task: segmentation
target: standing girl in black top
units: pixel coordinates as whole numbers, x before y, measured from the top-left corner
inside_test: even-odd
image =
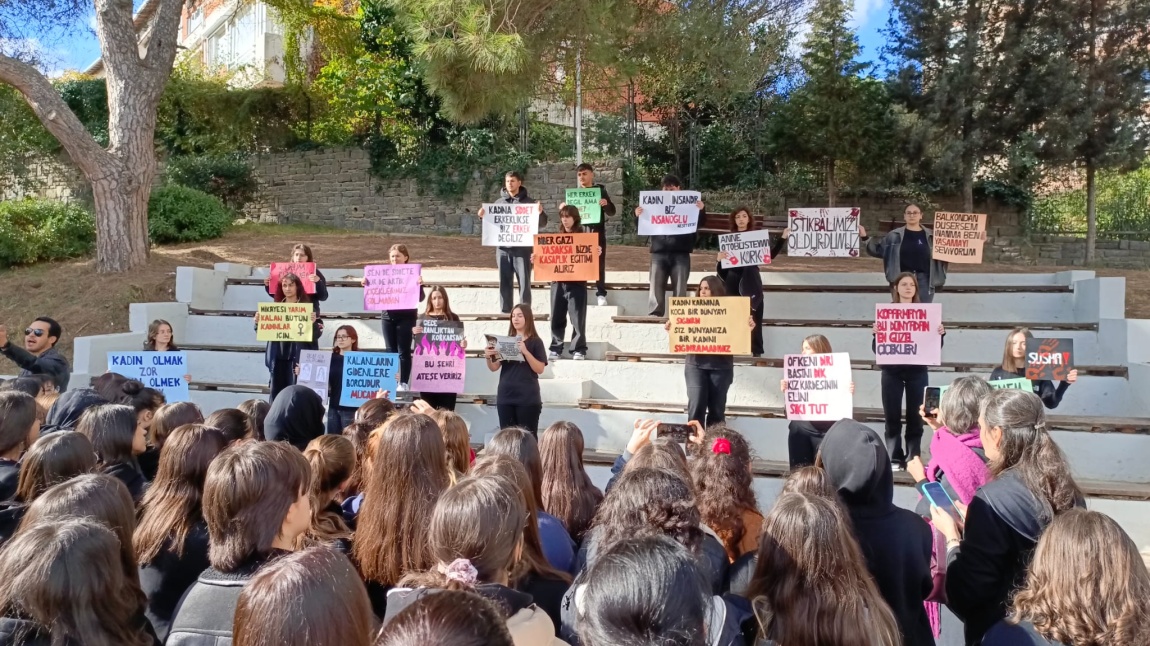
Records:
[[[426,306],[423,318],[441,321],[460,322],[460,317],[451,310],[449,299],[445,289],[439,286],[432,286],[426,301]],[[457,399],[456,393],[440,393],[420,392],[420,398],[427,402],[432,408],[453,411],[455,410]],[[423,334],[423,327],[418,325],[413,328],[413,334]],[[460,345],[466,351],[467,343],[465,338]]]
[[[320,311],[320,301],[326,301],[329,295],[325,277],[316,267],[316,274],[300,276],[301,280],[306,280],[315,284],[315,292],[308,302],[312,302],[318,319]],[[314,257],[310,246],[301,243],[293,245],[290,262],[295,263],[314,263]],[[264,279],[265,287],[269,295],[274,295],[271,289],[270,276]]]
[[[732,355],[688,354],[685,358],[685,376],[688,399],[687,409],[689,421],[696,421],[706,427],[725,420],[725,410],[728,391],[733,382],[734,364]],[[696,293],[698,298],[714,298],[728,296],[724,284],[717,276],[706,276],[700,282]],[[755,320],[750,316],[747,324],[752,330],[755,326]],[[665,324],[665,330],[670,331],[672,322],[670,318]]]
[[[551,285],[551,312],[550,316],[552,336],[549,358],[550,361],[560,360],[564,350],[567,318],[570,317],[572,328],[572,360],[584,360],[587,352],[586,329],[587,297],[587,286],[585,281],[553,281]],[[559,234],[584,233],[578,208],[570,205],[565,205],[559,211],[560,219]],[[597,253],[601,255],[603,247],[599,247]]]
[[[325,433],[331,435],[341,435],[344,428],[353,423],[357,408],[341,406],[340,402],[342,395],[344,353],[359,350],[358,335],[353,326],[345,325],[337,329],[334,336],[334,344],[328,376],[328,391],[329,399],[325,422]]]
[[[314,309],[312,313],[313,329],[312,342],[268,341],[265,352],[265,364],[270,373],[270,386],[269,401],[274,401],[279,392],[295,383],[295,371],[300,359],[300,353],[304,350],[318,350],[318,339],[322,335],[323,325]],[[282,277],[279,293],[275,302],[294,303],[312,303],[310,296],[305,292],[300,277],[293,274],[287,274]]]
[[[519,426],[537,436],[539,420],[542,406],[539,377],[547,366],[547,355],[545,346],[537,334],[531,309],[528,305],[520,304],[512,308],[508,336],[519,336],[518,347],[522,354],[522,361],[506,361],[498,358],[495,348],[488,347],[485,354],[488,369],[493,372],[500,371],[500,375],[497,393],[497,406],[500,428]]]
[[[402,310],[384,310],[381,315],[384,340],[388,352],[397,352],[400,357],[400,373],[398,390],[407,392],[412,363],[412,350],[413,330],[416,325],[417,309],[404,309]],[[402,244],[394,244],[389,251],[389,264],[408,264],[411,257],[406,246]],[[425,294],[420,276],[420,303],[424,300]],[[368,283],[366,277],[361,283],[366,287]]]
[[[722,268],[722,262],[731,256],[730,252],[719,251],[716,271],[719,278],[723,280],[728,294],[751,297],[751,313],[756,325],[752,330],[751,343],[752,353],[755,358],[764,355],[764,347],[762,323],[764,314],[764,295],[760,267],[756,265],[727,268]],[[730,233],[749,232],[757,229],[757,224],[746,207],[738,207],[730,215]],[[772,259],[778,255],[786,241],[787,231],[782,235],[771,244],[770,252]]]
[[[1034,336],[1026,327],[1016,327],[1010,331],[1007,337],[1002,364],[993,370],[989,380],[993,381],[1014,379],[1025,377],[1026,363],[1026,341]],[[1066,374],[1066,380],[1059,383],[1057,388],[1051,380],[1036,380],[1032,382],[1033,391],[1042,401],[1045,407],[1049,409],[1057,408],[1071,384],[1077,382],[1078,372],[1075,368]]]
[[[923,420],[919,412],[924,400],[925,390],[929,383],[927,365],[881,365],[881,390],[885,421],[885,442],[894,470],[900,471],[905,469],[907,461],[921,455],[921,439],[923,432]],[[919,284],[915,275],[908,271],[898,275],[892,286],[892,303],[920,303]],[[904,392],[906,403],[906,449],[904,453],[902,439],[902,407]],[[872,351],[876,351],[877,326],[877,322],[873,327],[872,338]],[[946,333],[944,326],[940,323],[937,332],[944,337]]]

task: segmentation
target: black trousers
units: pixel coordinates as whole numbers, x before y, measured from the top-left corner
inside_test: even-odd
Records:
[[[357,409],[348,407],[341,407],[333,404],[328,407],[325,418],[325,433],[331,435],[341,435],[344,428],[354,422],[355,414]]]
[[[801,467],[815,464],[815,460],[822,441],[833,422],[822,422],[800,421],[796,420],[789,423],[788,445],[789,455],[789,464],[791,471]]]
[[[497,403],[497,412],[501,429],[515,426],[524,428],[537,437],[539,421],[543,404],[529,405],[518,405]]]
[[[885,439],[886,447],[892,461],[904,465],[907,460],[921,455],[921,440],[923,433],[923,421],[919,413],[919,407],[924,403],[924,392],[929,383],[928,372],[926,366],[882,366],[881,391],[885,422]],[[903,445],[902,407],[905,392],[905,452]]]
[[[685,376],[688,399],[688,420],[700,422],[705,427],[725,420],[725,410],[728,391],[733,382],[733,367],[715,370],[702,369],[688,363],[685,367]]]
[[[497,265],[499,278],[500,304],[502,313],[509,314],[516,304],[531,304],[531,281],[532,263],[530,258],[532,251],[532,247],[497,247]],[[519,299],[515,300],[513,280],[517,280],[519,285]]]
[[[764,299],[760,296],[756,307],[754,298],[752,304],[751,313],[755,326],[751,333],[751,347],[753,356],[758,357],[764,355],[764,335],[763,328],[764,306]]]
[[[587,229],[598,233],[598,244],[602,251],[600,256],[599,271],[599,277],[596,283],[596,296],[606,296],[607,292],[605,276],[607,256],[607,238],[605,230],[605,223],[597,226],[588,226]]]
[[[295,364],[290,358],[288,359],[277,359],[274,364],[270,372],[270,385],[269,402],[274,402],[276,396],[283,390],[290,386],[295,384],[296,378],[294,372]]]
[[[420,393],[420,398],[436,409],[451,411],[455,411],[458,396],[454,393]]]
[[[417,320],[405,318],[396,319],[390,318],[382,318],[382,329],[387,351],[399,353],[400,359],[400,370],[399,383],[404,384],[408,383],[412,367],[412,357],[413,329]],[[396,393],[392,393],[393,398]]]
[[[587,354],[587,342],[585,334],[588,297],[586,283],[564,282],[551,282],[551,307],[550,320],[552,336],[550,351],[561,355],[564,351],[567,320],[569,316],[572,326],[572,353]]]

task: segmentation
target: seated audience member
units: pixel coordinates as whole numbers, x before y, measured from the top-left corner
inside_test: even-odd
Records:
[[[267,441],[285,441],[303,452],[310,441],[324,434],[325,428],[323,401],[316,392],[304,386],[292,385],[285,388],[276,396],[264,422],[264,436]]]
[[[20,458],[28,447],[38,439],[40,430],[35,399],[31,396],[21,392],[0,392],[0,501],[10,500],[16,492],[20,471]]]
[[[248,418],[248,428],[246,436],[258,440],[265,440],[264,427],[265,420],[270,408],[270,403],[263,399],[249,399],[241,403],[237,408],[245,414]]]
[[[42,388],[42,381],[33,377],[21,377],[0,382],[0,393],[5,392],[20,392],[35,398],[41,394]]]
[[[251,429],[248,416],[243,411],[233,408],[223,408],[212,412],[204,422],[204,424],[216,429],[222,433],[229,445],[245,439],[263,440],[262,436],[257,438],[250,435]]]
[[[140,620],[137,588],[124,574],[120,558],[121,545],[114,532],[93,519],[61,518],[24,528],[0,554],[0,643],[15,646],[151,646],[160,644]]]
[[[895,506],[891,463],[883,439],[872,429],[854,420],[843,419],[833,425],[821,443],[817,464],[824,469],[850,519],[854,534],[860,546],[868,568],[896,619],[904,644],[934,644],[934,638],[924,604],[933,587],[931,572],[932,537],[929,525],[915,513]]]
[[[69,480],[73,477],[94,471],[96,467],[96,457],[90,441],[84,436],[72,431],[64,431],[41,437],[29,448],[23,459],[15,494],[11,500],[0,504],[0,546],[12,537],[27,511],[28,506],[50,487]]]
[[[384,396],[367,401],[356,410],[355,418],[355,422],[368,424],[373,430],[381,426],[397,412],[393,402]]]
[[[1013,597],[1010,616],[990,629],[982,641],[982,646],[1136,646],[1150,644],[1150,574],[1143,565],[1132,540],[1113,519],[1101,513],[1079,509],[1071,509],[1057,516],[1040,538],[1023,587]]]
[[[311,545],[330,545],[345,555],[350,554],[352,532],[344,520],[340,504],[344,498],[344,489],[356,470],[356,456],[354,446],[350,440],[340,435],[324,435],[311,441],[303,454],[310,466],[312,475],[310,493],[311,497],[312,517],[308,531],[301,535],[298,544],[299,548]]]
[[[148,442],[149,448],[142,454],[137,456],[137,460],[145,477],[148,481],[154,480],[158,470],[161,450],[169,435],[177,428],[186,424],[202,424],[204,420],[203,414],[195,403],[187,402],[174,402],[160,407],[156,412],[148,428]]]
[[[76,430],[87,437],[95,449],[101,471],[118,479],[125,484],[135,501],[141,500],[147,484],[136,458],[147,449],[146,430],[140,423],[137,414],[129,405],[106,404],[93,407],[85,412],[76,426]]]
[[[202,573],[180,601],[173,617],[167,644],[175,646],[217,645],[231,639],[236,605],[242,589],[262,567],[292,549],[299,535],[307,530],[311,519],[308,491],[310,474],[307,462],[295,448],[279,442],[240,442],[224,450],[210,464],[205,480],[202,508],[209,535],[209,560],[212,566]]]
[[[367,459],[367,455],[370,433],[373,429],[367,424],[354,422],[343,430],[342,436],[351,441],[356,455],[356,465],[352,476],[344,490],[346,498],[345,502],[353,500],[362,493],[364,476],[371,469]],[[348,510],[344,509],[345,521],[348,517]],[[354,511],[358,513],[358,508]]]
[[[1005,617],[1010,594],[1021,586],[1040,534],[1056,515],[1085,503],[1064,456],[1047,431],[1044,405],[1037,395],[1017,390],[995,390],[982,402],[979,424],[983,448],[988,458],[993,479],[979,490],[970,504],[962,528],[944,511],[931,509],[935,527],[947,540],[946,590],[948,607],[963,621],[967,644],[977,644],[989,628]]]
[[[44,435],[59,431],[73,431],[82,415],[86,410],[92,407],[110,403],[94,390],[85,388],[72,390],[62,393],[52,405],[48,411],[40,434]]]
[[[421,596],[435,594],[440,590],[468,590],[492,600],[503,610],[509,631],[517,644],[562,644],[555,638],[556,627],[548,616],[535,605],[531,596],[510,587],[510,574],[522,545],[523,528],[529,515],[514,482],[498,476],[470,476],[445,492],[436,503],[427,534],[432,567],[424,572],[408,574],[388,595],[385,625],[400,612]]]
[[[21,369],[18,377],[27,377],[35,375],[47,375],[51,377],[60,393],[66,391],[70,378],[70,370],[67,360],[55,347],[62,335],[62,329],[59,323],[48,317],[38,317],[24,331],[24,348],[19,347],[11,343],[5,326],[0,325],[0,353],[18,365]]]
[[[470,435],[466,421],[453,411],[440,409],[432,409],[427,405],[428,410],[419,411],[433,419],[441,430],[447,451],[448,466],[452,477],[452,484],[468,474],[474,454],[470,446]]]
[[[603,499],[603,494],[592,482],[584,467],[583,461],[584,441],[582,432],[575,424],[568,422],[558,422],[548,427],[539,441],[542,475],[542,507],[550,514],[558,519],[576,543],[580,543],[594,516],[596,510]]]
[[[445,590],[436,594],[420,597],[395,616],[379,633],[373,646],[424,646],[439,645],[464,646],[515,646],[502,613],[496,605],[473,592]]]
[[[692,480],[703,523],[715,531],[722,541],[728,556],[732,562],[744,554],[756,550],[763,517],[759,510],[753,487],[750,448],[744,437],[737,432],[719,425],[713,427],[704,434],[702,447],[691,464]]]
[[[365,589],[354,568],[345,555],[329,547],[315,546],[282,557],[259,571],[241,591],[235,613],[233,646],[370,646],[375,622]]]
[[[209,533],[203,514],[203,489],[210,463],[228,445],[219,430],[200,424],[188,424],[175,429],[168,437],[161,452],[157,475],[140,504],[139,522],[134,535],[134,550],[140,573],[141,586],[148,599],[146,614],[161,640],[166,640],[177,604],[184,593],[209,566]]]

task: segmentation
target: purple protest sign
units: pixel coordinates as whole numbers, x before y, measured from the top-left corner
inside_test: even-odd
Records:
[[[369,265],[365,267],[364,308],[368,311],[402,310],[418,308],[419,302],[421,264],[389,264],[387,265]]]
[[[422,333],[415,335],[410,382],[410,390],[418,392],[451,393],[461,394],[464,388],[466,361],[464,346],[464,328],[461,322],[442,321],[433,319],[421,320]]]

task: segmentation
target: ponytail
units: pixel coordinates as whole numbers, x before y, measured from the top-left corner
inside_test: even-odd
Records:
[[[350,538],[352,533],[341,514],[328,509],[334,495],[344,483],[351,479],[356,469],[357,459],[355,448],[351,440],[340,435],[323,435],[310,442],[302,454],[309,464],[312,476],[310,490],[312,514],[311,529],[299,538],[297,548],[318,543]]]

